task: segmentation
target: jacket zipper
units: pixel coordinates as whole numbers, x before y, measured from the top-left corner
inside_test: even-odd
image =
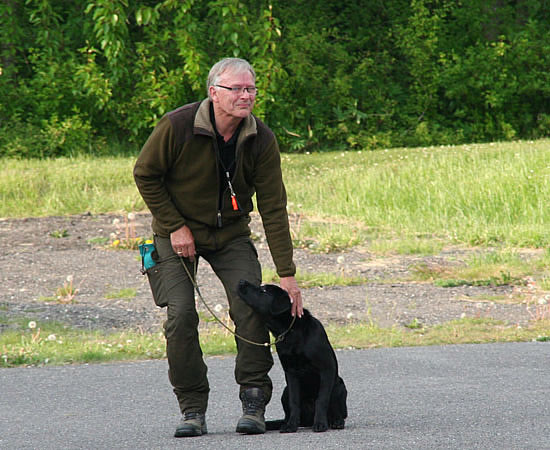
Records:
[[[239,166],[238,161],[240,156],[242,152],[243,143],[248,139],[247,135],[242,141],[240,146],[236,147],[235,152],[235,171],[232,178],[230,179],[229,175],[227,175],[228,187],[224,189],[223,195],[219,196],[218,203],[217,219],[216,223],[218,228],[222,228],[223,224],[222,219],[223,199],[225,193],[228,189],[230,190],[233,204],[233,207],[238,206],[238,202],[235,194],[233,190],[231,182],[235,180]],[[219,187],[221,182],[220,178],[219,161],[219,150],[215,136],[214,139],[214,148],[216,155],[216,173],[218,184],[218,193],[219,191]]]
[[[215,154],[216,170],[217,188],[216,192],[218,193],[217,206],[216,224],[218,228],[222,228],[223,225],[221,211],[222,210],[223,194],[221,197],[219,194],[221,180],[220,179],[219,170],[220,172],[219,165],[219,159],[218,161],[219,150],[216,138],[214,133],[213,139],[214,149]]]

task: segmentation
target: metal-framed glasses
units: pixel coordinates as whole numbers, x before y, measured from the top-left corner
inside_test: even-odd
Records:
[[[245,90],[248,94],[252,95],[256,95],[258,91],[259,90],[255,87],[231,87],[220,85],[216,85],[214,86],[218,87],[231,91],[231,93],[241,95]]]

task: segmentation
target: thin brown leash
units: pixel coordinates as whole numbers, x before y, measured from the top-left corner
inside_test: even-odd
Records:
[[[245,342],[254,345],[267,347],[272,346],[282,341],[294,325],[297,316],[294,316],[288,329],[276,337],[272,343],[267,342],[263,343],[258,343],[247,339],[241,336],[231,329],[217,317],[214,311],[212,310],[204,299],[201,293],[198,285],[196,281],[197,266],[196,259],[195,259],[193,267],[194,276],[192,276],[184,261],[184,257],[179,257],[180,261],[193,285],[200,299],[204,305],[217,322],[218,322],[226,329],[236,337]]]

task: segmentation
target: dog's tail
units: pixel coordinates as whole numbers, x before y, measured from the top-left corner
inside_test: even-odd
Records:
[[[280,419],[282,420],[270,420],[265,422],[266,424],[266,429],[267,431],[276,430],[280,430],[284,422],[284,420]]]

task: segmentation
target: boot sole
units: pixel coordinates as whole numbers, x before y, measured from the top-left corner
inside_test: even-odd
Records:
[[[176,433],[175,432],[174,437],[178,438],[183,437],[196,437],[204,435],[202,434],[206,434],[208,433],[196,432],[185,432],[181,433]]]
[[[195,437],[207,434],[207,430],[205,428],[204,430],[198,429],[189,429],[185,430],[175,431],[174,437],[178,438],[183,437]]]
[[[237,433],[248,434],[264,434],[265,432],[265,428],[263,428],[258,424],[255,422],[248,420],[241,420],[237,425],[236,431]]]

